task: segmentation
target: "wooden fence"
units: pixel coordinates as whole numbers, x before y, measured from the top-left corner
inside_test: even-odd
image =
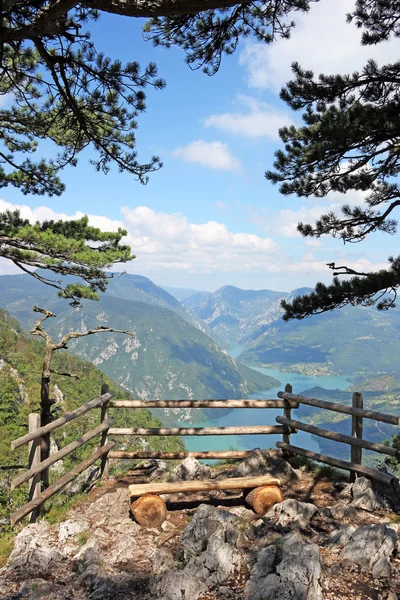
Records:
[[[11,483],[12,490],[29,480],[29,502],[10,515],[10,521],[13,526],[30,513],[31,523],[37,519],[41,505],[61,490],[96,461],[101,459],[100,473],[102,478],[109,478],[109,460],[114,459],[183,459],[189,456],[200,459],[235,459],[247,457],[253,451],[213,451],[179,452],[126,451],[114,450],[115,442],[110,440],[109,436],[185,436],[282,434],[282,442],[275,443],[279,450],[272,451],[281,454],[282,450],[292,454],[297,454],[350,471],[353,477],[360,474],[393,486],[397,484],[397,477],[362,465],[362,448],[400,458],[398,451],[388,446],[368,441],[363,439],[363,418],[398,425],[399,417],[364,409],[362,394],[354,393],[352,406],[335,403],[293,394],[291,385],[287,384],[284,392],[278,392],[278,399],[258,400],[254,399],[208,400],[112,400],[113,396],[107,385],[103,385],[100,396],[43,427],[40,426],[40,417],[37,413],[29,415],[29,433],[11,442],[12,450],[29,443],[28,470],[14,478]],[[283,416],[276,417],[277,425],[266,425],[231,427],[141,428],[113,428],[114,421],[109,415],[109,408],[123,408],[222,408],[226,409],[239,408],[283,409]],[[40,445],[42,436],[68,423],[95,408],[101,408],[100,424],[41,462]],[[352,436],[327,430],[292,419],[292,409],[298,408],[299,403],[352,416]],[[351,449],[351,462],[341,460],[304,449],[291,444],[291,435],[299,430],[349,445]],[[98,449],[46,489],[41,491],[40,474],[96,436],[101,436]]]

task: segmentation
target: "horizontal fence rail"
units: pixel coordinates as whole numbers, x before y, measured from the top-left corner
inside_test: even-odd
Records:
[[[370,419],[395,425],[399,425],[399,417],[369,410],[366,410],[332,402],[320,400],[315,398],[307,397],[300,395],[283,392],[278,392],[278,396],[283,399],[294,401],[300,404],[304,404],[336,412]]]
[[[113,400],[108,403],[108,408],[145,408],[149,409],[156,408],[221,408],[225,409],[238,408],[284,408],[288,405],[286,400],[272,399],[259,400],[261,399],[228,399],[226,400],[216,399],[214,400]],[[299,403],[291,401],[289,403],[292,408],[297,408]]]
[[[252,450],[236,451],[193,451],[171,452],[165,452],[161,451],[157,452],[147,451],[121,451],[113,450],[108,455],[109,459],[130,459],[128,460],[145,459],[178,460],[187,458],[206,459],[217,459],[221,460],[228,459],[242,459],[247,457],[253,452]],[[282,452],[276,449],[269,449],[268,452],[270,456],[280,456]]]
[[[275,426],[254,426],[232,427],[210,427],[188,428],[109,428],[109,435],[127,435],[154,436],[201,436],[224,435],[239,435],[244,434],[248,435],[273,434],[281,434],[286,431],[290,430],[286,427],[277,425]]]
[[[361,474],[378,481],[384,484],[389,485],[397,489],[398,481],[397,477],[380,471],[376,469],[356,464],[338,459],[291,445],[280,442],[276,442],[277,448],[309,458],[318,462],[322,462],[338,468]]]
[[[299,421],[277,416],[276,420],[278,423],[289,426],[293,428],[307,432],[317,436],[322,437],[353,446],[355,446],[380,453],[396,457],[400,459],[400,451],[396,450],[396,449],[386,445],[373,442],[332,431],[323,429],[309,424],[305,424]]]
[[[11,448],[14,450],[24,445],[37,438],[45,435],[84,414],[92,409],[100,406],[109,401],[109,399],[113,397],[113,392],[109,392],[93,400],[64,415],[58,419],[23,436],[11,442]]]

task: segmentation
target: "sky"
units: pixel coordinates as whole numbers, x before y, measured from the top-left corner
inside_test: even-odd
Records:
[[[164,165],[161,170],[150,175],[150,182],[144,187],[131,175],[121,174],[115,166],[108,175],[98,174],[89,163],[90,152],[83,152],[76,168],[68,167],[60,174],[67,187],[62,197],[26,196],[9,186],[0,192],[0,210],[19,208],[23,216],[32,220],[76,218],[88,213],[91,224],[106,230],[128,229],[127,242],[137,258],[123,267],[126,271],[147,276],[157,284],[213,291],[224,285],[234,285],[246,289],[270,289],[285,291],[331,281],[331,272],[325,264],[332,261],[365,271],[384,268],[390,255],[397,255],[398,237],[377,233],[360,244],[346,244],[329,237],[314,239],[302,238],[295,228],[298,222],[312,222],[328,210],[337,210],[343,203],[359,205],[364,197],[359,191],[346,194],[331,193],[325,199],[285,197],[263,175],[272,166],[275,151],[281,147],[277,129],[284,125],[301,123],[301,114],[293,112],[279,98],[279,90],[291,76],[290,64],[295,61],[317,73],[345,73],[360,69],[371,56],[381,65],[398,59],[398,39],[371,48],[360,46],[360,32],[345,20],[353,0],[323,0],[306,15],[296,15],[296,26],[290,40],[279,40],[271,45],[260,44],[250,38],[241,43],[234,55],[224,58],[219,72],[212,77],[189,69],[179,48],[155,48],[142,38],[143,21],[105,14],[90,28],[97,47],[113,58],[138,61],[143,67],[152,60],[157,63],[159,75],[168,83],[163,91],[147,90],[147,111],[138,117],[137,148],[140,160],[145,162],[154,154],[159,155]],[[9,263],[0,258],[0,274],[19,272]]]

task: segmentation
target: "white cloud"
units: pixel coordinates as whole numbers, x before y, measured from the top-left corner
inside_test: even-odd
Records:
[[[4,200],[0,200],[0,212],[8,210],[19,210],[22,218],[27,219],[32,222],[50,220],[74,220],[82,218],[85,214],[84,212],[78,211],[71,215],[64,213],[57,212],[46,206],[39,206],[35,208],[32,208],[26,205],[13,204]],[[109,231],[116,231],[120,228],[124,228],[124,222],[110,219],[104,216],[94,215],[90,215],[90,225]]]
[[[190,143],[185,146],[178,147],[173,151],[173,156],[181,158],[187,162],[197,163],[203,166],[221,170],[232,171],[241,171],[241,162],[231,154],[227,145],[219,141],[209,142],[202,140],[198,140]]]
[[[293,121],[287,113],[276,109],[263,102],[258,101],[248,96],[238,96],[238,102],[244,106],[250,112],[244,113],[226,113],[218,115],[212,115],[205,120],[205,125],[215,127],[222,130],[241,135],[253,139],[266,137],[275,140],[279,139],[278,129],[293,124]]]
[[[245,67],[250,87],[261,88],[270,88],[276,91],[292,78],[291,65],[296,60],[302,67],[313,70],[316,75],[323,73],[327,74],[346,73],[361,69],[368,59],[372,57],[382,64],[396,60],[398,55],[398,39],[375,46],[360,46],[361,33],[354,24],[346,24],[346,14],[352,10],[354,2],[347,0],[325,0],[317,4],[313,3],[308,14],[295,14],[296,25],[289,40],[282,39],[270,45],[249,42],[240,56],[240,64]]]
[[[191,223],[183,213],[171,213],[157,212],[145,205],[134,208],[127,207],[121,208],[122,220],[115,220],[99,215],[89,215],[89,223],[112,231],[120,227],[127,229],[128,234],[124,241],[130,245],[137,258],[126,265],[117,265],[117,270],[124,268],[129,272],[142,274],[158,282],[171,285],[196,285],[203,280],[203,286],[216,288],[226,283],[246,288],[253,287],[290,290],[300,286],[313,285],[317,280],[330,281],[332,276],[324,261],[316,258],[312,251],[318,252],[318,244],[310,245],[311,252],[296,257],[290,254],[290,247],[281,247],[270,237],[264,237],[243,231],[239,232],[230,231],[224,223],[213,221],[202,223]],[[33,210],[26,206],[19,206],[0,200],[0,210],[19,208],[23,216],[32,220],[80,218],[83,214],[78,212],[73,215],[58,213],[44,205]],[[354,257],[344,263],[358,270],[372,270],[386,267],[386,263],[374,263],[364,258]],[[0,259],[0,274],[21,273],[10,262]]]
[[[267,233],[272,231],[289,238],[296,237],[301,237],[301,235],[297,230],[297,226],[299,222],[312,224],[324,214],[330,212],[334,212],[340,215],[340,208],[344,205],[356,206],[364,204],[365,192],[354,190],[344,194],[337,192],[331,192],[322,200],[318,198],[312,198],[308,199],[307,204],[301,207],[297,210],[285,209],[278,211],[270,212],[268,220],[264,229]]]

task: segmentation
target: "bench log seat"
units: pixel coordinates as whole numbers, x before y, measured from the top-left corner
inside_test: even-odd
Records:
[[[148,528],[159,527],[168,515],[164,500],[157,495],[159,494],[187,493],[203,491],[243,489],[252,490],[246,497],[247,504],[258,514],[265,514],[269,508],[275,504],[281,502],[284,498],[280,488],[281,483],[279,479],[268,476],[247,477],[216,479],[170,482],[160,482],[145,484],[134,484],[129,486],[129,493],[132,500],[131,509],[136,521],[141,525]]]

